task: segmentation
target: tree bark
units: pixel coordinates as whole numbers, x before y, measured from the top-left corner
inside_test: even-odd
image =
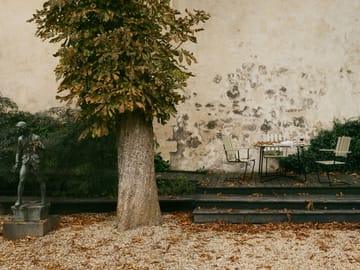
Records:
[[[118,127],[117,143],[118,167],[118,198],[117,207],[118,229],[122,231],[143,226],[159,225],[161,222],[161,215],[158,197],[154,165],[154,136],[152,123],[146,121],[142,112],[137,111],[135,112],[122,114],[119,118]]]

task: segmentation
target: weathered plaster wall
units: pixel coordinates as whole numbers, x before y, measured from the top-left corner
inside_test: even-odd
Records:
[[[35,37],[34,34],[36,29],[34,24],[25,22],[30,18],[37,8],[38,10],[44,1],[40,0],[0,0],[0,93],[13,99],[18,104],[21,109],[33,112],[44,110],[60,104],[55,99],[57,85],[53,71],[56,65],[56,59],[51,55],[55,52],[55,48]]]
[[[190,67],[196,76],[190,80],[186,93],[188,100],[178,108],[178,115],[165,126],[156,126],[156,135],[161,146],[158,150],[166,159],[170,158],[174,168],[187,170],[206,169],[239,169],[225,165],[220,137],[221,133],[233,134],[240,146],[249,146],[260,139],[264,132],[283,133],[288,139],[296,139],[300,137],[311,138],[321,129],[330,127],[334,118],[348,118],[360,115],[360,18],[360,0],[226,0],[173,0],[173,5],[181,10],[194,8],[207,10],[213,16],[205,25],[205,31],[198,34],[198,44],[189,46],[197,57],[199,63]],[[57,60],[52,56],[54,48],[34,37],[35,26],[25,22],[43,2],[42,0],[0,0],[0,92],[14,99],[23,110],[40,111],[59,104],[55,100],[56,84],[53,72]],[[258,154],[254,149],[253,156]]]
[[[166,148],[163,152],[171,151],[171,163],[180,169],[232,169],[224,164],[224,157],[220,137],[221,132],[234,135],[241,146],[250,146],[262,138],[264,132],[281,133],[289,139],[312,138],[319,129],[330,127],[334,118],[347,118],[360,115],[360,16],[360,1],[312,0],[299,1],[285,0],[254,1],[244,0],[174,0],[173,4],[182,10],[186,7],[207,10],[212,16],[199,36],[198,44],[191,47],[200,62],[191,68],[197,76],[190,81],[187,94],[189,98],[186,103],[179,107],[179,116],[166,128],[174,130],[172,135],[166,139],[177,142],[177,149]],[[259,154],[254,150],[253,155]]]

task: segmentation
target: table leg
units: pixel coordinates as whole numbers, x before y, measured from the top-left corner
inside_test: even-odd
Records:
[[[260,179],[263,175],[263,171],[262,173],[263,168],[263,164],[264,148],[266,148],[262,146],[260,147],[259,148],[260,152],[259,153],[259,169],[258,171]]]
[[[299,163],[298,169],[298,173],[304,175],[304,182],[308,181],[307,180],[306,172],[306,168],[304,160],[304,147],[303,145],[299,145],[298,147],[297,145],[297,151],[298,165]]]

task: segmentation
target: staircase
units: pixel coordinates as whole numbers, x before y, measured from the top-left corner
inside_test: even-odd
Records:
[[[267,183],[251,182],[244,183],[228,182],[223,180],[213,179],[204,185],[200,184],[198,189],[198,193],[194,200],[193,221],[197,223],[223,222],[228,223],[250,223],[254,224],[288,222],[299,223],[312,222],[316,223],[335,222],[360,222],[360,179],[344,175],[351,184],[349,185],[338,185],[330,186],[327,184],[319,184],[316,180],[316,176],[309,176],[306,184],[294,181],[285,177]]]

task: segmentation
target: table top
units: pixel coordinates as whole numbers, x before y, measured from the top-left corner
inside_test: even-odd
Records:
[[[259,141],[254,144],[255,147],[269,147],[273,146],[274,147],[306,147],[311,145],[303,142],[284,141],[277,141],[273,142],[265,141]]]

